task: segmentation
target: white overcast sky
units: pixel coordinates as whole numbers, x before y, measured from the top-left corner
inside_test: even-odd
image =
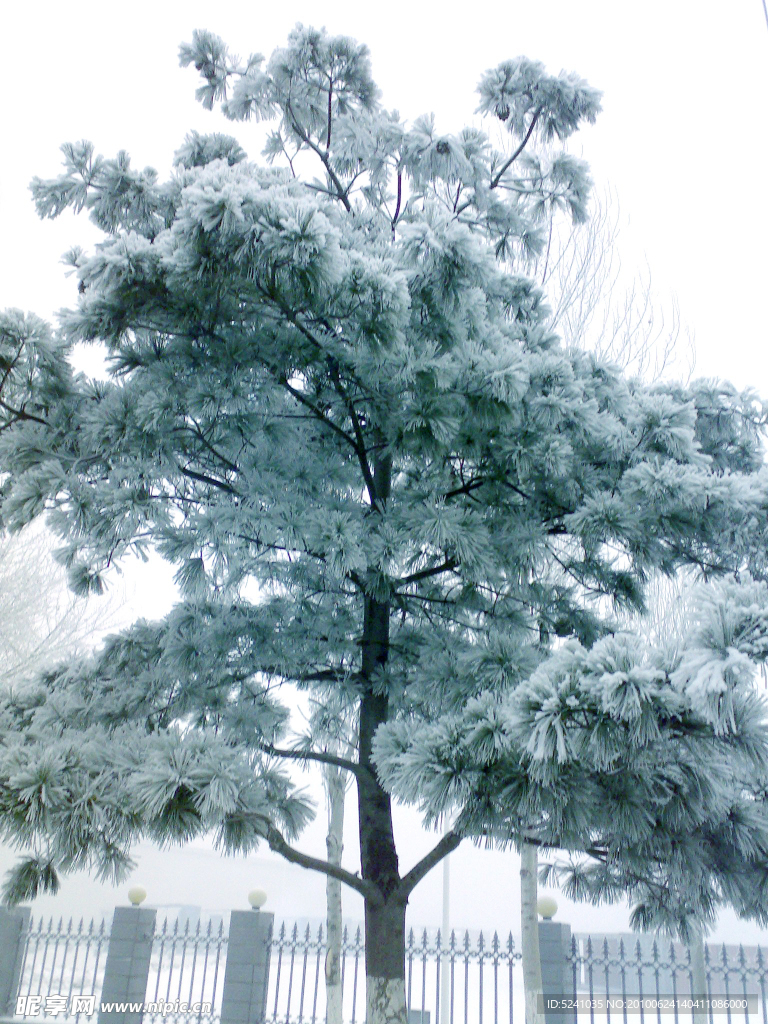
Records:
[[[204,111],[194,102],[195,71],[177,67],[177,47],[197,26],[217,32],[239,53],[270,53],[298,20],[367,41],[385,104],[409,118],[433,110],[445,131],[460,126],[474,114],[474,86],[482,70],[520,53],[543,61],[550,70],[573,69],[604,92],[604,111],[595,127],[582,132],[575,144],[591,162],[596,180],[615,189],[628,228],[624,231],[625,265],[648,263],[661,298],[676,294],[683,318],[696,335],[698,373],[721,376],[768,393],[767,327],[762,308],[766,274],[768,130],[768,30],[760,0],[538,0],[456,4],[402,0],[259,3],[146,0],[94,6],[43,2],[5,3],[0,19],[3,46],[2,165],[0,169],[0,306],[20,306],[47,315],[72,299],[74,285],[57,262],[62,252],[82,236],[84,228],[68,219],[42,223],[36,220],[27,188],[30,177],[58,172],[60,143],[88,137],[106,155],[126,148],[137,166],[151,165],[166,173],[173,153],[189,129],[232,131],[248,150],[253,128],[230,124]]]
[[[196,73],[178,68],[177,48],[198,27],[217,32],[241,55],[256,51],[269,55],[298,20],[367,42],[385,105],[409,119],[433,110],[443,130],[457,129],[474,115],[474,84],[485,69],[519,53],[543,61],[550,71],[574,70],[604,92],[604,110],[596,125],[583,131],[570,148],[588,158],[598,185],[609,185],[617,197],[625,225],[620,242],[624,269],[648,265],[661,301],[676,295],[683,319],[696,337],[698,375],[725,377],[768,396],[768,330],[765,312],[768,226],[768,29],[760,0],[539,0],[454,4],[405,0],[260,3],[140,0],[119,4],[6,3],[0,9],[4,95],[0,117],[0,307],[15,306],[48,317],[75,298],[75,285],[58,262],[65,249],[96,237],[82,220],[37,221],[27,188],[31,177],[58,174],[60,143],[87,138],[106,156],[126,148],[136,166],[152,165],[163,175],[188,130],[231,132],[256,159],[253,129],[205,112],[194,100]],[[454,877],[458,903],[473,920],[454,920],[471,926],[502,927],[516,904],[514,867],[495,854],[490,862],[460,851]],[[198,891],[183,892],[184,867],[159,883],[174,899],[155,897],[151,880],[143,879],[155,901],[233,905],[210,890],[209,874],[196,874],[186,860]],[[417,902],[423,923],[436,923],[437,879]],[[592,910],[580,912],[581,924],[621,926],[619,918]],[[245,887],[247,871],[226,869],[227,883],[241,875]],[[323,896],[320,883],[307,904]],[[497,877],[488,887],[491,862]]]

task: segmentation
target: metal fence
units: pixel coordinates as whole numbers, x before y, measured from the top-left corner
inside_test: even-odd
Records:
[[[570,962],[573,988],[567,995],[587,997],[588,1008],[576,1012],[578,1024],[674,1024],[694,1020],[693,1006],[688,1011],[678,1008],[692,992],[691,958],[687,946],[643,937],[573,935],[566,959]],[[448,971],[449,1024],[523,1024],[525,1018],[521,955],[511,934],[503,941],[496,932],[488,941],[482,933],[453,932],[445,949],[439,931],[409,932],[406,949],[406,999],[412,1024],[439,1024],[441,1020],[441,971]],[[267,1024],[322,1024],[325,1018],[324,960],[326,947],[323,929],[281,924],[273,936]],[[768,964],[761,947],[705,946],[708,994],[714,1004],[707,1009],[711,1024],[768,1024]],[[342,945],[343,1017],[345,1024],[363,1024],[365,1016],[364,944],[361,929],[344,929]],[[596,1010],[597,996],[623,1003],[620,1010]],[[745,1009],[731,1009],[729,1003],[753,997]],[[659,1004],[671,996],[675,1002],[672,1011],[666,1013]],[[552,1019],[564,1024],[573,1018],[561,1013]],[[638,1010],[627,1009],[635,996]],[[717,997],[725,997],[721,1009],[717,1008]]]
[[[637,1012],[630,1012],[633,1024],[643,1024],[647,1020],[668,1023],[693,1020],[693,1007],[686,1009],[688,996],[701,996],[693,990],[690,950],[682,944],[651,939],[613,936],[574,935],[569,958],[572,965],[574,995],[586,995],[588,1004],[601,1005],[619,997],[623,1007],[617,1011],[596,1012],[592,1006],[579,1014],[580,1024],[590,1021],[628,1021],[627,1006],[637,1006]],[[768,1005],[766,998],[768,967],[761,947],[705,945],[705,960],[709,1005],[705,1007],[709,1020],[727,1024],[743,1021],[747,1024],[768,1024]],[[672,1004],[669,1012],[662,1011],[663,1004]]]
[[[40,996],[39,1015],[56,1017],[60,1021],[79,1021],[87,1019],[99,1005],[110,936],[106,923],[44,920],[40,918],[29,923],[22,963],[18,997]],[[163,1020],[169,1024],[194,1021],[216,1022],[220,1016],[223,977],[226,958],[227,936],[223,922],[170,922],[166,919],[154,934],[145,1003],[164,1004],[163,1010],[144,1012],[144,1022]],[[211,1013],[176,1013],[167,1006],[179,1002],[211,1005]],[[87,1002],[79,1004],[75,997],[84,997]]]
[[[100,992],[101,988],[109,938],[108,928],[103,920],[98,924],[92,920],[86,925],[82,918],[76,925],[73,918],[65,924],[62,918],[56,923],[52,917],[46,923],[42,917],[36,920],[30,918],[22,963],[18,993],[20,997],[40,996],[50,1011],[62,997],[66,999],[67,1006],[71,1005],[73,996]]]
[[[524,1024],[524,1008],[521,955],[511,934],[505,937],[453,931],[445,945],[438,930],[409,931],[406,949],[406,996],[412,1024],[512,1024]],[[586,996],[577,1024],[682,1024],[693,1019],[693,1012],[674,1009],[670,1014],[647,1010],[647,1002],[670,996],[682,1000],[692,992],[691,957],[686,946],[642,937],[574,935],[563,948],[565,974],[575,996]],[[223,921],[187,923],[164,921],[154,932],[145,1002],[166,1004],[164,1011],[144,1013],[147,1024],[163,1019],[170,1024],[191,1024],[192,1020],[215,1024],[220,1020],[228,940]],[[109,928],[105,922],[30,920],[24,941],[18,995],[40,997],[42,1016],[56,1016],[57,1021],[86,1019],[94,1011],[63,1012],[62,1000],[71,1008],[75,996],[94,996],[98,1007],[109,945]],[[272,931],[266,1024],[323,1024],[326,1009],[324,965],[327,946],[325,928],[283,922]],[[704,949],[709,999],[725,998],[725,1007],[709,1007],[710,1024],[768,1024],[768,964],[761,947],[721,946]],[[364,938],[360,926],[343,929],[341,964],[344,1024],[365,1024]],[[210,1004],[210,1013],[168,1012],[168,1003]],[[621,1009],[599,1008],[600,999],[621,999]],[[637,1015],[626,1012],[631,996],[641,999]],[[752,999],[749,1008],[733,1009],[727,1001]],[[549,1022],[566,1024],[574,1018],[560,1015]]]
[[[163,1020],[172,1024],[179,1021],[217,1021],[220,1017],[223,978],[226,959],[227,939],[223,921],[202,923],[199,919],[193,926],[188,919],[183,925],[177,920],[170,924],[166,918],[154,937],[146,999],[147,1003],[163,1003],[167,1006],[162,1012],[145,1012],[143,1021]],[[192,1014],[168,1012],[167,1004],[179,1002],[191,1004],[209,1004],[212,1012]]]
[[[512,1024],[513,1017],[522,1022],[523,993],[520,954],[511,935],[502,940],[495,932],[489,940],[482,933],[452,932],[447,944],[443,944],[440,931],[410,930],[406,945],[406,1000],[412,1024],[436,1024],[441,1021],[442,971],[447,972],[448,1021],[452,1024]],[[272,958],[267,1008],[267,1024],[321,1024],[325,1019],[325,993],[324,968],[326,941],[323,927],[302,929],[284,923],[275,929],[272,940]],[[343,930],[341,964],[344,1024],[363,1024],[365,1017],[364,943],[361,927]]]

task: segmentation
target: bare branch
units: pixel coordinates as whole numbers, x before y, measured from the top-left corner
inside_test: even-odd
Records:
[[[553,216],[550,220],[547,253],[545,259],[532,261],[531,267],[552,301],[551,328],[559,333],[568,348],[592,351],[601,359],[618,364],[627,374],[636,375],[647,381],[659,380],[672,370],[690,379],[695,361],[692,339],[683,326],[675,298],[667,302],[654,301],[651,272],[647,269],[632,277],[625,274],[618,253],[621,218],[613,194],[593,200],[591,216],[585,224],[574,227],[557,226]]]
[[[4,585],[0,602],[0,688],[11,685],[15,686],[56,664],[86,652],[107,632],[121,626],[120,604],[125,599],[121,591],[106,597],[79,598],[73,595],[67,585],[66,572],[52,556],[58,542],[38,520],[15,535],[0,534],[0,569]]]
[[[378,903],[382,898],[377,887],[372,883],[362,879],[357,875],[324,860],[307,855],[291,846],[277,829],[272,824],[266,823],[266,837],[269,848],[290,862],[307,869],[317,871],[337,879],[360,893],[366,899]]]
[[[459,846],[462,841],[463,837],[457,833],[449,831],[441,839],[432,850],[407,873],[401,880],[398,887],[399,891],[405,895],[409,894],[431,869]]]
[[[345,758],[326,752],[286,748],[278,748],[268,744],[261,744],[260,749],[264,752],[274,757],[296,760],[317,762],[322,764],[331,765],[350,772],[357,777],[364,773],[371,774],[370,768]]]

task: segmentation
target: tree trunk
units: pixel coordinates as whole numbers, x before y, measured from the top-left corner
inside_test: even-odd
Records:
[[[537,899],[537,847],[524,842],[521,851],[521,866],[520,870],[521,894],[522,959],[525,1000],[525,1016],[526,1024],[546,1024],[542,1010],[543,1000],[543,991],[539,945]]]
[[[402,895],[393,827],[390,798],[379,782],[372,759],[372,745],[375,731],[389,719],[389,702],[384,675],[389,652],[390,603],[365,594],[364,609],[359,717],[359,770],[357,778],[359,836],[362,878],[374,887],[365,900],[366,1024],[407,1024],[405,996],[405,915],[408,895]],[[391,488],[391,458],[379,449],[373,464],[374,508],[378,513],[385,507]]]
[[[689,947],[691,966],[691,993],[695,1000],[708,999],[708,989],[706,973],[705,951],[703,931],[699,926],[695,926],[692,940]],[[709,1017],[709,1011],[702,1005],[694,1009],[694,1024],[707,1024]]]
[[[363,694],[360,706],[360,762],[370,768],[369,772],[359,773],[357,780],[361,870],[362,878],[375,884],[375,892],[365,899],[365,944],[367,999],[367,1024],[406,1024],[405,989],[405,912],[408,899],[399,892],[400,879],[392,823],[390,798],[379,783],[370,759],[372,738],[378,725],[387,720],[388,700],[386,694],[369,692]]]
[[[407,900],[394,898],[381,905],[366,901],[365,912],[366,952],[366,1024],[406,1024],[407,1019],[405,993],[405,917]]]
[[[327,916],[325,973],[326,987],[326,1024],[342,1024],[341,948],[342,934],[342,896],[340,880],[327,876],[326,883]],[[344,812],[346,781],[340,768],[330,765],[325,767],[325,781],[328,800],[328,829],[326,840],[328,862],[339,866],[342,860]]]
[[[373,737],[378,727],[389,718],[388,696],[375,686],[377,670],[384,667],[388,650],[389,606],[366,596],[363,654],[364,678],[371,681],[364,686],[360,702],[359,760],[366,770],[357,775],[359,830],[362,878],[375,886],[375,892],[365,899],[365,944],[367,991],[367,1024],[406,1024],[405,989],[405,910],[408,899],[399,892],[400,879],[392,822],[390,797],[379,783],[371,758]]]

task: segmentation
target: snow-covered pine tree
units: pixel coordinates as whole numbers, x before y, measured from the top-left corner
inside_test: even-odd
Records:
[[[27,862],[12,891],[44,884],[53,871],[90,863],[119,872],[139,835],[177,842],[213,830],[223,851],[246,853],[263,840],[291,862],[337,877],[365,898],[368,1024],[405,1020],[404,964],[405,908],[415,885],[461,841],[466,816],[415,866],[399,865],[388,793],[372,759],[377,733],[394,725],[413,744],[446,714],[456,716],[444,756],[485,707],[523,685],[522,725],[538,737],[535,701],[551,636],[574,637],[573,665],[586,672],[591,648],[611,628],[605,602],[642,607],[644,580],[652,570],[762,568],[768,495],[760,445],[764,408],[725,385],[643,386],[584,353],[564,352],[548,329],[543,295],[520,268],[543,242],[542,219],[554,204],[584,218],[589,182],[584,164],[565,152],[538,158],[536,140],[564,140],[599,111],[598,94],[573,74],[552,75],[525,57],[505,62],[481,78],[479,112],[507,128],[508,148],[499,150],[477,127],[443,135],[429,116],[407,124],[381,107],[364,46],[300,26],[266,64],[258,55],[238,62],[215,36],[198,32],[181,56],[202,74],[201,100],[234,118],[272,120],[266,167],[250,162],[232,137],[189,135],[169,180],[133,169],[125,152],[104,160],[86,143],[66,146],[63,176],[33,184],[40,215],[86,209],[105,235],[93,253],[70,252],[82,295],[54,332],[34,317],[9,312],[0,323],[3,358],[0,452],[4,518],[21,525],[44,511],[65,542],[72,582],[92,589],[112,563],[150,545],[176,565],[183,600],[161,623],[141,623],[108,641],[98,657],[50,672],[38,689],[1,707],[0,815],[5,833],[23,845],[45,836],[47,857]],[[356,780],[360,844],[360,870],[343,869],[292,845],[310,811],[284,766],[297,758],[340,766]],[[336,688],[357,707],[359,731],[355,758],[285,743],[285,686]],[[83,341],[106,345],[112,377],[105,384],[75,376],[66,361],[70,346]],[[448,805],[466,782],[451,765],[429,795]],[[592,822],[567,817],[563,843],[578,829],[590,842]],[[380,742],[381,764],[401,787],[387,760],[389,733]],[[475,777],[480,808],[485,796],[482,767]],[[564,672],[562,652],[544,672]]]
[[[556,877],[571,897],[599,902],[628,898],[636,902],[632,924],[646,930],[658,928],[692,943],[724,904],[763,924],[768,923],[768,722],[765,701],[755,686],[755,673],[768,657],[768,586],[763,582],[730,578],[699,586],[688,632],[658,646],[625,631],[599,640],[589,648],[571,639],[542,663],[529,679],[505,694],[488,692],[426,727],[404,722],[388,723],[376,737],[375,761],[392,790],[435,816],[448,804],[458,810],[456,828],[465,833],[573,853],[571,862],[550,865],[543,878]]]

